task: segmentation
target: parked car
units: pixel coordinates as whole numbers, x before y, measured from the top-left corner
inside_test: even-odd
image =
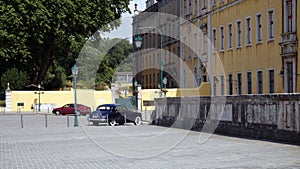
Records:
[[[96,110],[91,113],[88,117],[88,121],[94,125],[98,125],[100,123],[107,123],[112,126],[114,126],[117,124],[123,125],[123,124],[128,122],[132,122],[136,125],[141,125],[142,122],[141,113],[128,110],[126,106],[118,104],[105,104],[98,106]]]
[[[52,113],[58,115],[75,114],[75,109],[74,104],[67,104],[61,107],[55,108],[52,111]],[[87,106],[81,104],[77,104],[77,107],[78,115],[87,115],[91,113],[91,108]]]

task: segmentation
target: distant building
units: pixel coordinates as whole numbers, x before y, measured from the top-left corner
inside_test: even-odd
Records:
[[[117,78],[116,76],[116,82],[114,83],[132,83],[133,76],[133,72],[117,72],[116,74]]]
[[[112,82],[113,96],[115,98],[123,97],[125,98],[131,95],[130,90],[130,86],[132,86],[133,81],[133,72],[116,72],[116,79],[113,84]]]
[[[140,35],[143,40],[141,48],[133,47],[135,52],[134,63],[135,67],[134,72],[135,78],[144,89],[152,89],[159,88],[160,80],[165,77],[168,79],[167,88],[176,88],[179,86],[178,81],[180,73],[179,72],[179,61],[178,56],[180,56],[179,33],[179,8],[180,0],[176,0],[176,4],[173,0],[160,0],[156,1],[152,0],[146,0],[146,9],[133,17],[133,34],[136,36],[132,38],[134,43],[135,37]],[[162,68],[162,74],[160,74],[160,65]],[[161,16],[157,13],[163,14]]]

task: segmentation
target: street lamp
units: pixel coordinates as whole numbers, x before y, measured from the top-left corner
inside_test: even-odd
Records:
[[[136,111],[138,108],[138,87],[137,89],[138,85],[138,82],[136,81],[135,80],[134,85],[135,89],[134,87],[135,95],[135,100],[136,106],[135,104],[136,107]]]
[[[42,87],[41,86],[39,83],[37,87],[38,88],[38,92],[34,92],[34,94],[38,94],[38,110],[36,111],[40,112],[41,109],[40,108],[41,103],[40,102],[41,98],[40,100],[40,95],[45,93],[43,92],[41,92]]]
[[[38,85],[38,89],[39,89],[38,93],[39,97],[39,103],[38,110],[40,113],[40,97],[41,91],[40,93],[41,89],[41,85],[39,83]]]
[[[166,93],[168,92],[166,88],[168,88],[166,86],[167,82],[167,78],[165,76],[163,80],[164,87],[163,92],[166,98]]]
[[[74,122],[74,127],[77,127],[78,125],[78,121],[77,106],[77,101],[76,86],[76,80],[78,73],[78,66],[77,68],[76,64],[71,68],[72,72],[74,85],[73,84],[74,90],[74,117],[75,115]]]
[[[137,35],[135,38],[135,46],[138,48],[140,48],[142,44],[142,38],[139,36],[141,35]]]
[[[163,77],[162,68],[162,63],[163,65],[162,58],[162,33],[160,29],[156,27],[139,27],[139,30],[148,29],[155,29],[159,32],[160,36],[160,47],[159,64],[159,85],[158,85],[160,89],[160,97],[162,97],[163,88],[162,87],[162,75]],[[135,39],[135,44],[137,48],[140,48],[142,43],[142,38],[138,35]]]

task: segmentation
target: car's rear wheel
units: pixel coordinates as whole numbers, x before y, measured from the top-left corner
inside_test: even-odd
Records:
[[[134,125],[141,125],[142,123],[141,117],[137,116],[135,119],[134,123],[136,124]]]
[[[116,120],[112,120],[109,122],[110,126],[115,126],[117,124]]]
[[[60,111],[55,111],[55,113],[58,117],[60,115]]]

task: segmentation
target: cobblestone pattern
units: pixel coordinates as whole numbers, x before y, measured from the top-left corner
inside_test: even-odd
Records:
[[[43,121],[45,117],[41,115],[31,116],[24,116],[24,128],[20,128],[20,115],[12,115],[8,116],[0,116],[0,169],[22,168],[59,168],[67,169],[98,168],[300,168],[300,147],[296,146],[266,142],[212,135],[208,141],[202,144],[198,143],[200,133],[177,129],[172,129],[148,125],[136,126],[129,125],[112,127],[104,126],[91,126],[87,124],[85,117],[79,117],[80,127],[72,127],[73,121],[69,128],[66,125],[66,116],[49,116],[48,128],[46,128]],[[168,151],[162,152],[152,157],[144,158],[147,155],[170,143],[175,139],[184,135],[184,139],[169,147]],[[140,158],[129,158],[126,154],[126,152],[134,151],[134,153],[140,154]],[[139,144],[127,142],[125,138],[141,138]],[[122,157],[104,148],[111,146],[122,155]],[[151,138],[158,139],[164,137],[162,141],[152,144]]]

